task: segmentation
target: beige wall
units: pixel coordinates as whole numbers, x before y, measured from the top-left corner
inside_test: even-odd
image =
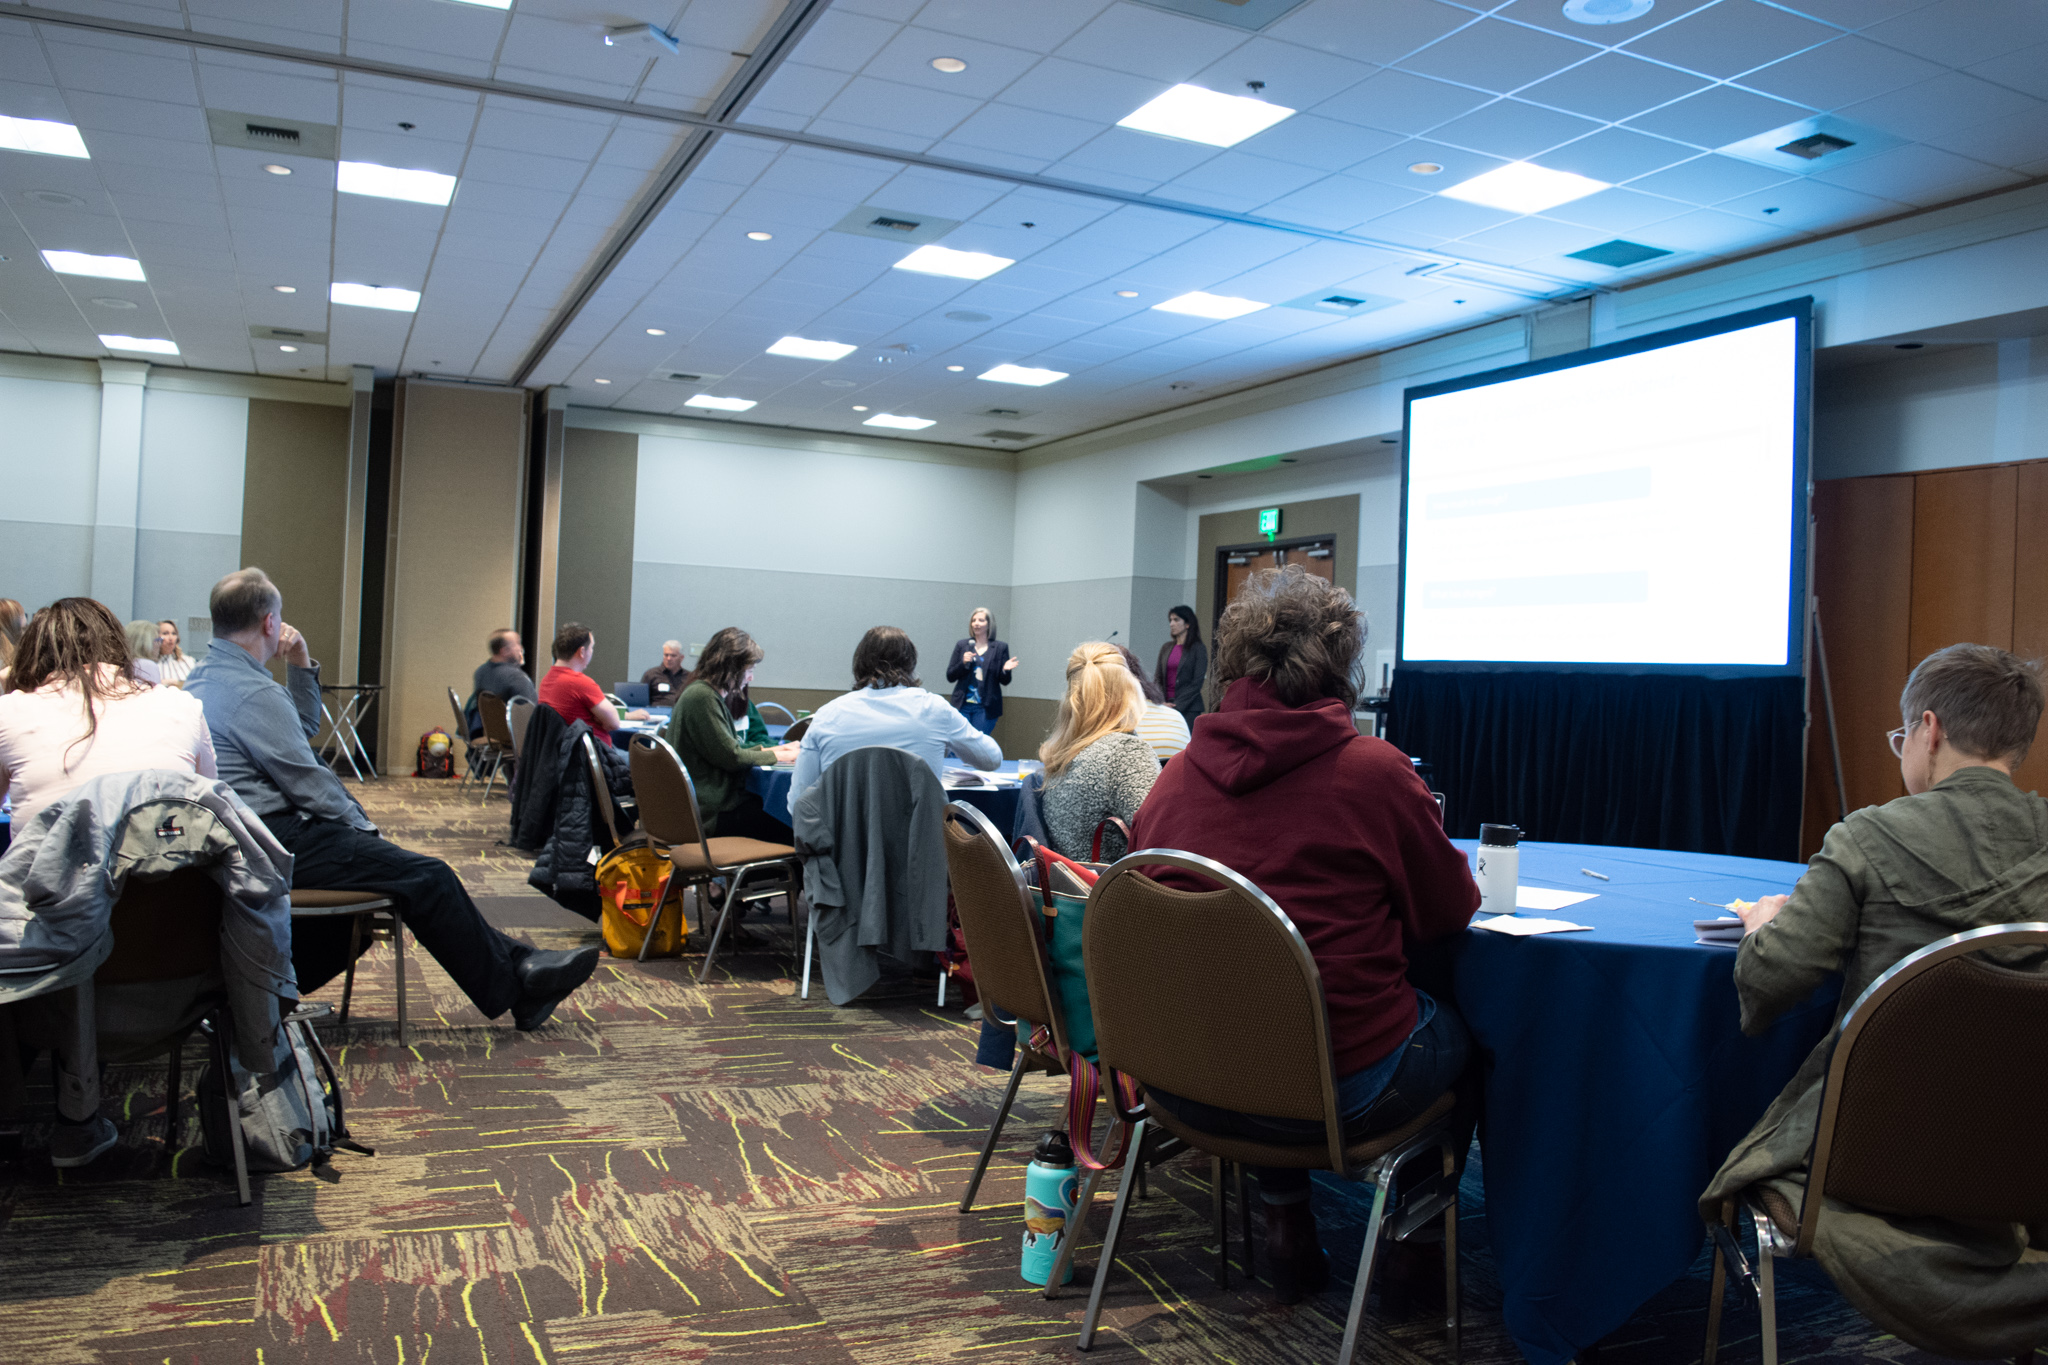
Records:
[[[659,661],[658,654],[635,667],[630,657],[635,509],[640,438],[632,433],[569,427],[565,432],[559,545],[556,559],[556,623],[579,622],[592,630],[598,645],[588,674],[607,690],[618,680],[636,680],[644,669]],[[528,646],[539,677],[548,665],[551,642],[539,639]]]
[[[401,380],[394,415],[386,600],[386,708],[380,762],[386,772],[410,772],[419,736],[435,725],[452,727],[447,688],[466,696],[474,668],[483,661],[490,632],[516,622],[528,400],[523,391]]]
[[[242,564],[262,567],[279,587],[285,601],[287,619],[305,636],[313,657],[324,664],[323,679],[334,682],[339,661],[349,450],[349,408],[251,398],[249,405],[240,555]],[[282,678],[283,665],[278,661],[272,671]]]

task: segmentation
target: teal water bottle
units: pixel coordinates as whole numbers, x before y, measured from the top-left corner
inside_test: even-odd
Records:
[[[1063,1244],[1076,1203],[1078,1183],[1074,1171],[1074,1156],[1065,1132],[1048,1130],[1039,1140],[1027,1170],[1025,1202],[1025,1228],[1022,1244],[1021,1274],[1027,1282],[1041,1286],[1047,1284]],[[1062,1284],[1073,1280],[1073,1269],[1070,1263]]]

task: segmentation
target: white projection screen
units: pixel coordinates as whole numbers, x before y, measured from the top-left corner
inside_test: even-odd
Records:
[[[1427,670],[1663,672],[1727,675],[1800,673],[1805,616],[1808,413],[1811,388],[1811,299],[1803,299],[1665,333],[1407,391],[1398,655],[1401,666]]]

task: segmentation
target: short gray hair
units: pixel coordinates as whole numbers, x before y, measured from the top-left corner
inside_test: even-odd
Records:
[[[209,600],[213,631],[216,636],[233,636],[258,627],[266,613],[282,613],[281,593],[263,570],[256,567],[245,567],[223,577],[213,588]]]
[[[682,643],[677,640],[671,639],[663,642],[663,647],[664,651],[672,647],[680,654],[685,653]]]
[[[1977,758],[2007,759],[2016,764],[2026,757],[2045,708],[2040,663],[2021,660],[2005,650],[1977,644],[1956,644],[1930,654],[1914,668],[1901,695],[1901,717],[1909,728],[1926,712],[1934,712],[1956,749]]]

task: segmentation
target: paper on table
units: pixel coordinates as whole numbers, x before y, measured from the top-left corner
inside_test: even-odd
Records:
[[[1521,916],[1500,915],[1490,918],[1473,921],[1471,927],[1516,936],[1524,936],[1589,930],[1593,927],[1567,921]]]
[[[1599,893],[1569,891],[1522,885],[1518,885],[1516,891],[1516,905],[1518,910],[1554,910],[1564,908],[1596,897]]]

